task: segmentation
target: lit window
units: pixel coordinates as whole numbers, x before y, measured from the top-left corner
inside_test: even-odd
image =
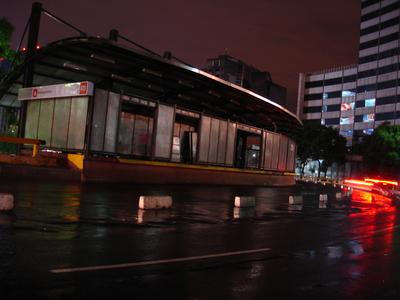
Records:
[[[368,129],[364,129],[363,132],[363,133],[367,135],[371,135],[373,133],[374,129],[372,128]]]
[[[374,114],[367,114],[363,115],[363,122],[373,122],[374,120]]]
[[[328,105],[323,105],[322,108],[322,112],[327,112],[328,111],[327,106]]]
[[[340,125],[342,125],[353,124],[354,122],[354,116],[350,116],[348,117],[344,117],[340,118]]]
[[[323,99],[328,99],[328,93],[323,93]]]
[[[356,96],[355,95],[356,93],[352,91],[348,90],[344,90],[343,92],[342,90],[342,97]]]
[[[354,110],[355,103],[353,102],[349,102],[351,103],[342,103],[341,106],[341,111],[345,111]]]
[[[321,119],[321,125],[325,125],[325,119]]]
[[[366,99],[365,102],[365,107],[374,107],[375,105],[375,103],[376,99],[374,98],[370,98],[372,99]]]
[[[344,131],[340,131],[340,135],[347,137],[351,137],[353,134],[353,130],[346,130]]]

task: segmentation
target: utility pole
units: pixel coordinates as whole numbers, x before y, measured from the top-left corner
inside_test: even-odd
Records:
[[[40,24],[41,15],[42,11],[42,3],[34,2],[32,5],[31,15],[29,21],[29,32],[28,37],[27,50],[25,58],[25,71],[23,79],[23,87],[30,87],[33,85],[34,69],[34,63],[31,61],[37,49]],[[26,101],[22,101],[21,105],[20,116],[19,136],[22,137],[24,136],[26,117],[27,104]]]

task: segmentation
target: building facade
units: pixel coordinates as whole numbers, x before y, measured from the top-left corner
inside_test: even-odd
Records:
[[[358,64],[305,74],[300,74],[299,81],[298,107],[297,114],[306,122],[313,122],[338,128],[340,134],[346,137],[349,145],[357,141],[365,135],[371,134],[375,128],[385,122],[389,122],[393,124],[400,124],[400,79],[399,60],[400,48],[399,44],[400,32],[400,0],[362,0],[361,5],[361,14],[359,48]]]
[[[216,58],[207,59],[207,64],[205,71],[220,78],[250,90],[279,104],[285,107],[286,103],[286,88],[283,87],[273,82],[270,72],[261,71],[252,66],[251,66],[240,60],[231,56],[224,54],[225,55],[220,55]]]

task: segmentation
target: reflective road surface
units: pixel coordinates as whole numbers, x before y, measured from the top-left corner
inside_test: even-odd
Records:
[[[337,191],[320,186],[300,185],[288,188],[276,188],[188,186],[144,186],[105,184],[81,184],[53,182],[1,181],[0,192],[14,194],[16,207],[13,213],[0,213],[0,299],[299,299],[400,299],[400,230],[399,207],[389,199],[366,193],[354,191],[351,197],[343,200],[333,200]],[[172,210],[142,211],[137,208],[139,195],[171,195],[174,200]],[[232,204],[235,195],[256,196],[256,208],[235,209]],[[288,196],[301,194],[304,198],[304,205],[288,205]],[[319,193],[328,193],[329,199],[326,206],[319,202]]]

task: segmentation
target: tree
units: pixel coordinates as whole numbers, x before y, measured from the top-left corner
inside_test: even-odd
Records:
[[[0,63],[5,60],[12,61],[15,59],[15,55],[16,55],[15,51],[12,50],[10,46],[12,33],[13,33],[14,29],[13,25],[5,18],[1,18],[0,21]],[[0,82],[5,73],[4,67],[3,70],[0,64]]]
[[[0,58],[11,60],[15,57],[15,53],[11,48],[10,46],[11,42],[11,37],[14,30],[14,29],[13,25],[4,17],[0,19]]]
[[[387,176],[393,176],[398,177],[400,172],[399,170],[400,166],[400,125],[392,125],[389,123],[384,123],[376,128],[373,134],[366,137],[362,145],[363,151],[364,163],[367,172],[374,175],[379,174]]]
[[[341,164],[345,162],[346,144],[346,139],[338,134],[338,130],[318,124],[306,123],[298,136],[297,134],[296,140],[298,147],[298,160],[300,163],[301,175],[304,175],[304,168],[309,162],[313,160],[317,161],[319,166],[318,171],[318,177],[320,177],[320,172],[322,171],[326,173],[327,169],[335,162]]]

